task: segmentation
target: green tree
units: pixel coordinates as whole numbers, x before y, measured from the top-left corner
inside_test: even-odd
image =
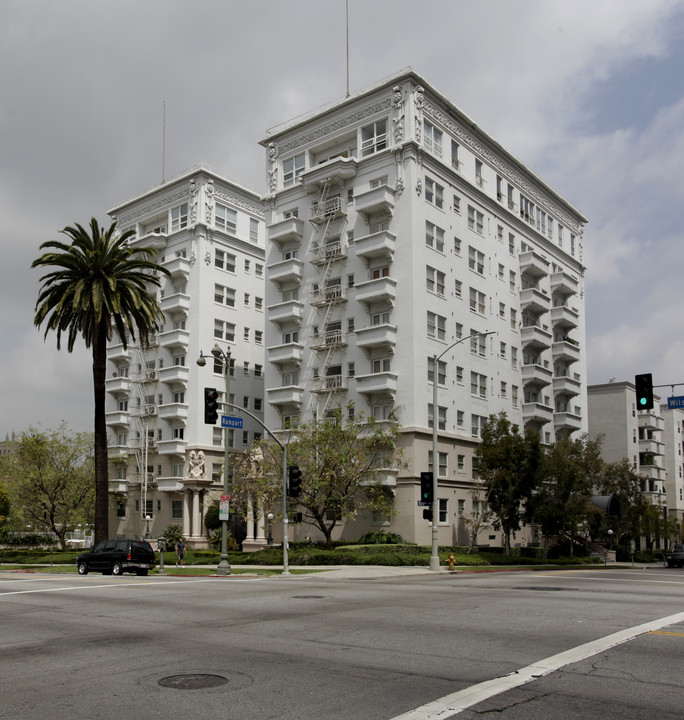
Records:
[[[24,522],[30,522],[34,527],[54,532],[59,539],[62,549],[66,550],[66,534],[80,524],[91,524],[93,519],[94,482],[93,441],[91,433],[72,433],[63,423],[57,431],[40,432],[31,428],[15,441],[13,453],[2,458],[0,464],[0,474],[11,495],[13,505],[17,513],[22,515]]]
[[[547,549],[549,538],[553,536],[565,537],[570,540],[570,553],[574,554],[574,547],[580,536],[588,537],[590,527],[595,524],[595,517],[598,511],[591,503],[597,485],[601,478],[604,464],[601,458],[601,438],[590,439],[587,435],[573,440],[564,436],[550,448],[546,457],[544,481],[535,494],[531,508],[535,520],[540,526]]]
[[[619,498],[621,509],[621,517],[606,517],[600,530],[603,537],[608,529],[612,529],[615,534],[614,540],[617,545],[624,544],[629,540],[636,540],[639,536],[641,521],[649,504],[642,494],[640,484],[640,478],[634,471],[630,459],[625,458],[620,461],[605,464],[598,483],[598,494],[603,495],[615,494]]]
[[[353,519],[361,509],[369,507],[379,512],[391,513],[393,498],[381,481],[381,476],[402,466],[401,454],[396,448],[397,426],[395,422],[385,423],[360,415],[352,420],[342,420],[342,412],[338,411],[323,420],[294,428],[287,446],[288,465],[298,465],[302,472],[301,496],[290,500],[290,507],[303,513],[303,521],[318,528],[325,537],[328,548],[332,547],[332,533],[343,518]],[[236,464],[234,479],[235,483],[231,498],[244,508],[248,495],[263,508],[270,509],[278,516],[282,494],[282,452],[277,444],[265,439],[260,446],[263,456],[257,473],[250,458],[245,457],[241,465]]]
[[[491,415],[482,429],[482,441],[476,452],[477,472],[484,482],[487,501],[503,531],[506,555],[511,555],[511,539],[529,516],[531,497],[539,486],[543,464],[543,455],[538,434],[528,431],[524,436],[520,434],[519,428],[508,420],[506,413],[502,412],[498,416]]]
[[[71,239],[71,244],[58,241],[44,242],[39,249],[48,251],[32,263],[32,268],[53,268],[40,279],[42,285],[36,305],[34,323],[39,327],[46,322],[45,338],[50,330],[57,332],[57,348],[61,349],[61,334],[67,334],[67,351],[72,352],[77,337],[81,336],[87,347],[92,348],[92,363],[94,398],[95,503],[95,541],[106,539],[108,535],[108,473],[107,432],[105,418],[105,397],[106,349],[115,332],[125,348],[137,335],[141,346],[147,345],[149,334],[159,329],[163,314],[148,286],[160,286],[159,272],[168,275],[168,271],[149,259],[157,254],[153,247],[136,247],[130,242],[136,234],[131,230],[119,235],[115,221],[106,231],[94,217],[90,223],[90,233],[79,224],[67,227],[61,232]]]

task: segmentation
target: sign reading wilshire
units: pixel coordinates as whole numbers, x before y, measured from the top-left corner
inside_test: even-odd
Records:
[[[680,409],[684,408],[684,396],[678,396],[674,397],[668,397],[668,409]]]

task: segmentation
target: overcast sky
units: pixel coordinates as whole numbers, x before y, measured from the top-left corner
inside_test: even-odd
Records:
[[[93,412],[90,355],[81,344],[71,355],[32,325],[41,272],[29,269],[43,241],[58,239],[62,227],[95,217],[108,224],[107,209],[160,183],[162,175],[162,106],[166,102],[166,179],[202,161],[260,193],[264,186],[264,150],[257,144],[268,128],[346,95],[345,0],[1,0],[0,5],[0,244],[0,333],[3,361],[0,376],[0,438],[33,425],[54,429],[63,419],[74,430],[91,429]],[[684,1],[672,0],[349,0],[350,86],[352,93],[410,66],[590,219],[584,235],[589,384],[632,379],[635,373],[652,371],[656,385],[683,381],[684,253]]]

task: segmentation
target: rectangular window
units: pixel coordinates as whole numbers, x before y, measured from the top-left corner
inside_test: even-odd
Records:
[[[228,232],[235,233],[237,226],[237,212],[219,203],[216,203],[215,210],[215,226],[219,229]]]
[[[444,386],[446,383],[446,362],[440,360],[438,363],[438,385]],[[427,370],[428,382],[431,383],[434,381],[434,357],[427,357]]]
[[[475,162],[475,174],[476,184],[480,187],[482,187],[484,183],[482,171],[483,169],[483,163],[476,159]]]
[[[512,256],[516,254],[515,240],[515,236],[511,233],[509,233],[509,252]]]
[[[183,507],[183,500],[171,500],[172,512],[172,519],[182,519],[183,515],[182,509]]]
[[[448,499],[444,498],[438,498],[438,521],[440,524],[444,524],[448,523]]]
[[[486,398],[487,394],[487,376],[479,374],[475,372],[471,372],[471,395]]]
[[[455,280],[455,286],[454,290],[455,296],[461,298],[462,296],[462,281],[458,280]]]
[[[235,307],[235,290],[215,283],[215,303],[224,304],[229,307]]]
[[[485,356],[486,352],[486,336],[480,333],[476,329],[471,328],[470,349],[472,354],[477,354],[481,356]]]
[[[516,290],[516,273],[513,271],[509,271],[509,287],[510,291],[515,292]]]
[[[510,350],[511,350],[511,365],[513,369],[516,369],[518,364],[517,349],[517,348],[512,346]]]
[[[510,323],[511,329],[516,330],[517,330],[517,313],[516,309],[512,308],[511,307],[510,314]]]
[[[366,156],[384,150],[387,146],[387,120],[383,119],[366,126],[361,129],[361,155]]]
[[[447,458],[448,454],[445,452],[438,452],[438,461],[439,465],[438,472],[438,477],[446,477],[448,473],[448,467]],[[428,465],[429,471],[434,472],[433,467],[433,453],[431,449],[428,453]]]
[[[283,162],[283,186],[286,187],[295,184],[304,170],[305,164],[305,157],[304,152],[300,154],[288,159]]]
[[[259,330],[255,330],[254,335],[254,342],[257,344],[262,344],[263,340],[263,332]]]
[[[221,250],[216,249],[215,252],[215,258],[214,263],[217,268],[226,270],[235,273],[235,263],[236,259],[234,255],[229,254]]]
[[[479,314],[484,315],[485,313],[486,301],[486,297],[484,293],[478,291],[474,288],[470,287],[470,310]]]
[[[371,366],[371,373],[374,374],[382,373],[390,371],[390,358],[380,358],[372,361]]]
[[[426,220],[426,245],[436,250],[440,253],[444,251],[444,230],[430,222]]]
[[[462,243],[460,239],[456,237],[454,239],[454,251],[455,255],[460,256],[461,256],[461,251]]]
[[[250,241],[254,243],[258,243],[259,239],[259,221],[253,218],[250,218]]]
[[[445,407],[438,406],[438,427],[441,431],[446,429],[446,418],[447,408]],[[434,417],[433,414],[433,406],[430,402],[428,405],[428,427],[433,428]]]
[[[438,157],[442,157],[442,143],[443,133],[427,120],[424,120],[423,125],[423,143],[426,149]]]
[[[451,164],[454,169],[458,170],[460,166],[459,155],[459,146],[457,142],[452,139],[451,142]]]
[[[429,266],[426,266],[426,289],[431,292],[443,297],[445,293],[445,273],[437,270]]]
[[[468,228],[483,236],[484,228],[484,215],[473,207],[469,205],[468,208]]]
[[[188,222],[188,203],[184,203],[171,209],[171,228],[172,232],[187,228]]]
[[[254,306],[257,311],[262,311],[263,309],[263,298],[255,296],[254,302]]]
[[[446,323],[446,318],[428,311],[427,314],[427,331],[428,337],[443,340],[445,339]]]
[[[477,438],[481,437],[481,432],[487,419],[486,417],[473,414],[471,416],[471,436]]]
[[[465,455],[463,455],[459,454],[458,456],[457,454],[457,469],[460,473],[465,471]]]
[[[214,336],[217,339],[224,339],[230,342],[234,342],[235,338],[235,325],[221,320],[215,319]]]
[[[425,198],[428,203],[432,204],[436,207],[442,209],[443,207],[443,201],[444,187],[437,183],[433,180],[426,176],[425,179]]]
[[[469,246],[469,268],[480,275],[484,275],[484,263],[485,257],[483,253],[477,250],[471,246]]]
[[[511,394],[513,408],[518,406],[518,387],[516,386],[511,386]]]

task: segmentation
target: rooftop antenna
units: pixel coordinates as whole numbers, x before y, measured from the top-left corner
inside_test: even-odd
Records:
[[[349,0],[346,0],[346,82],[347,80],[346,89],[346,97],[349,99],[350,95],[349,68]]]
[[[163,121],[162,144],[162,174],[161,185],[165,184],[165,142],[166,120],[166,104],[164,99],[163,104]]]

